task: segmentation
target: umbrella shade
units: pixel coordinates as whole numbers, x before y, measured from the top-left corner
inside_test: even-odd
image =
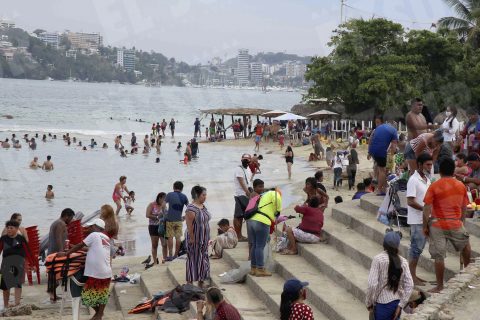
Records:
[[[269,111],[262,114],[261,115],[261,116],[270,118],[273,117],[277,117],[279,116],[287,113],[286,111],[276,110],[272,110],[274,111]]]
[[[305,117],[290,113],[286,113],[282,115],[277,117],[273,118],[273,120],[281,121],[296,120],[304,120],[308,119],[306,118]]]
[[[308,115],[308,117],[318,117],[333,116],[337,116],[340,114],[326,110],[321,110],[314,113]]]

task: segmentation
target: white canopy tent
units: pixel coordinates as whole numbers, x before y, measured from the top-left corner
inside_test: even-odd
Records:
[[[297,120],[305,120],[308,118],[291,113],[287,113],[289,112],[286,113],[280,116],[273,118],[272,120],[280,121]]]
[[[315,117],[320,117],[333,116],[337,116],[340,114],[331,111],[325,110],[321,110],[314,113],[308,115],[308,117],[314,118]]]

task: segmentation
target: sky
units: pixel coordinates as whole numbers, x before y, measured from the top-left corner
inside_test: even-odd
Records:
[[[284,52],[302,55],[327,55],[331,50],[327,44],[334,30],[341,20],[341,0],[46,0],[38,1],[17,0],[15,1],[2,1],[0,8],[0,18],[14,20],[19,27],[32,31],[38,28],[50,31],[65,31],[100,32],[104,37],[104,45],[134,47],[147,51],[152,50],[188,63],[205,63],[216,57],[223,59],[234,57],[239,48],[248,48],[250,53],[265,52]],[[345,0],[344,12],[346,18],[360,18],[383,17],[403,24],[405,28],[416,29],[430,29],[431,24],[444,16],[451,16],[453,11],[444,4],[445,0]]]

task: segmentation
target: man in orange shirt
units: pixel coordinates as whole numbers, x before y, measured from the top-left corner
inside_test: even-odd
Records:
[[[455,162],[450,158],[445,158],[441,160],[439,168],[441,178],[437,181],[431,184],[425,195],[423,213],[423,227],[425,236],[430,237],[429,242],[429,249],[431,256],[435,261],[435,267],[437,286],[429,292],[439,292],[443,290],[444,270],[445,269],[444,260],[446,256],[447,244],[447,240],[451,243],[457,252],[461,252],[465,267],[469,264],[471,252],[468,233],[463,226],[464,212],[468,203],[467,192],[465,185],[453,177],[455,168]]]

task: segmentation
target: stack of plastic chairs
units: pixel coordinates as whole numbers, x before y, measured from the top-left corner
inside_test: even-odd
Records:
[[[27,276],[29,285],[33,285],[32,271],[36,271],[35,272],[37,276],[37,281],[39,285],[41,283],[40,274],[39,260],[40,240],[39,232],[36,226],[32,226],[26,228],[28,239],[28,246],[31,253],[33,257],[33,265],[26,260],[25,261],[25,272]]]
[[[72,246],[77,244],[83,241],[84,237],[83,235],[83,231],[80,220],[74,220],[68,224],[67,233],[68,231],[68,240],[70,241],[70,245]]]

